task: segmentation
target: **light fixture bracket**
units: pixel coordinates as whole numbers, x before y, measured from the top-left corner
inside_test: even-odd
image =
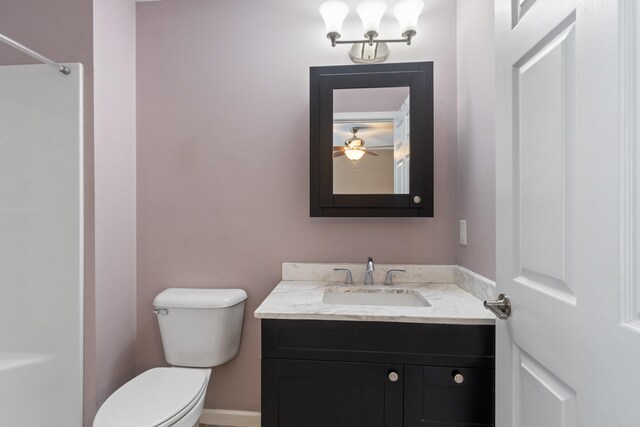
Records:
[[[359,40],[337,40],[341,35],[334,33],[338,35],[335,39],[335,45],[334,43],[334,39],[330,36],[332,33],[327,34],[327,38],[331,39],[333,47],[338,44],[351,44],[366,43],[370,45],[374,43],[405,43],[410,46],[412,39],[416,33],[416,32],[412,30],[404,33],[403,38],[397,39],[382,39],[370,38]]]
[[[372,45],[366,42],[353,44],[349,52],[350,59],[355,63],[365,63],[367,64],[384,62],[389,57],[389,48],[387,43],[375,41]]]
[[[369,32],[364,36],[367,38],[360,40],[337,40],[341,37],[339,33],[328,33],[327,37],[331,42],[333,47],[339,44],[353,44],[348,54],[354,63],[378,63],[383,62],[389,57],[389,50],[388,43],[404,43],[411,45],[412,40],[416,33],[415,29],[403,33],[403,38],[397,39],[377,39],[378,32]]]

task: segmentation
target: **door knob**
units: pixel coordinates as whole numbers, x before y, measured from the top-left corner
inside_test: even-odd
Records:
[[[505,294],[500,294],[497,300],[489,301],[490,300],[484,301],[484,307],[488,309],[493,313],[500,319],[505,320],[510,316],[511,312],[511,304],[509,299]]]
[[[398,381],[399,377],[398,373],[394,371],[391,371],[388,376],[388,377],[391,382],[395,382]]]

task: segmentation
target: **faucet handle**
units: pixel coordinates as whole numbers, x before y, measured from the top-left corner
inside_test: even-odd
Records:
[[[346,271],[346,277],[344,283],[345,284],[349,285],[353,285],[354,283],[352,278],[352,274],[350,270],[351,269],[343,268],[334,268],[334,271]]]
[[[389,286],[393,284],[392,275],[392,273],[397,272],[406,272],[406,270],[404,269],[391,269],[387,271],[384,284],[385,285]]]

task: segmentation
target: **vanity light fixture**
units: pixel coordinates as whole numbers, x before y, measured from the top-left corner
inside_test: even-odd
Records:
[[[380,22],[387,8],[386,3],[382,0],[365,0],[358,4],[356,11],[362,22],[365,40],[339,40],[341,36],[342,25],[349,11],[349,6],[342,0],[328,0],[321,5],[319,11],[325,23],[327,37],[334,48],[338,44],[353,44],[349,55],[353,61],[359,63],[371,63],[382,62],[388,57],[389,51],[387,43],[405,43],[411,46],[412,39],[417,33],[417,22],[424,6],[424,0],[401,0],[393,7],[393,14],[399,22],[402,38],[398,39],[378,39]]]

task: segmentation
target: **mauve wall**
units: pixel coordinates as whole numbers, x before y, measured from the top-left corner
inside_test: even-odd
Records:
[[[494,20],[494,0],[457,0],[458,123],[457,194],[458,218],[467,220],[467,246],[458,245],[456,259],[458,264],[490,279],[495,280],[495,131]]]
[[[84,413],[85,425],[91,425],[95,404],[95,312],[94,283],[93,160],[93,75],[92,0],[0,0],[0,32],[58,62],[81,62],[84,66],[84,99],[85,201],[85,265],[84,278],[85,284],[84,307]],[[12,48],[0,43],[0,65],[38,63],[34,59]]]
[[[386,219],[309,218],[308,136],[309,132],[309,66],[349,64],[347,46],[332,48],[324,35],[324,25],[317,9],[322,0],[305,1],[295,0],[170,0],[137,4],[138,220],[138,330],[137,363],[139,372],[164,363],[160,337],[152,305],[154,296],[167,287],[241,287],[249,292],[240,354],[235,360],[214,370],[205,407],[210,408],[260,410],[260,323],[252,317],[254,310],[279,281],[281,262],[364,262],[368,254],[381,263],[455,264],[456,208],[456,59],[455,0],[429,0],[421,18],[417,36],[412,46],[392,45],[389,62],[434,60],[435,68],[435,218]],[[362,28],[354,12],[345,23],[344,38],[358,37]],[[399,31],[392,17],[384,20],[381,35],[395,37]]]
[[[95,160],[95,230],[96,278],[95,287],[96,309],[96,401],[97,407],[116,389],[135,375],[136,341],[136,186],[135,166],[136,160],[135,61],[135,3],[131,0],[94,0],[94,93],[95,133],[94,138]]]

